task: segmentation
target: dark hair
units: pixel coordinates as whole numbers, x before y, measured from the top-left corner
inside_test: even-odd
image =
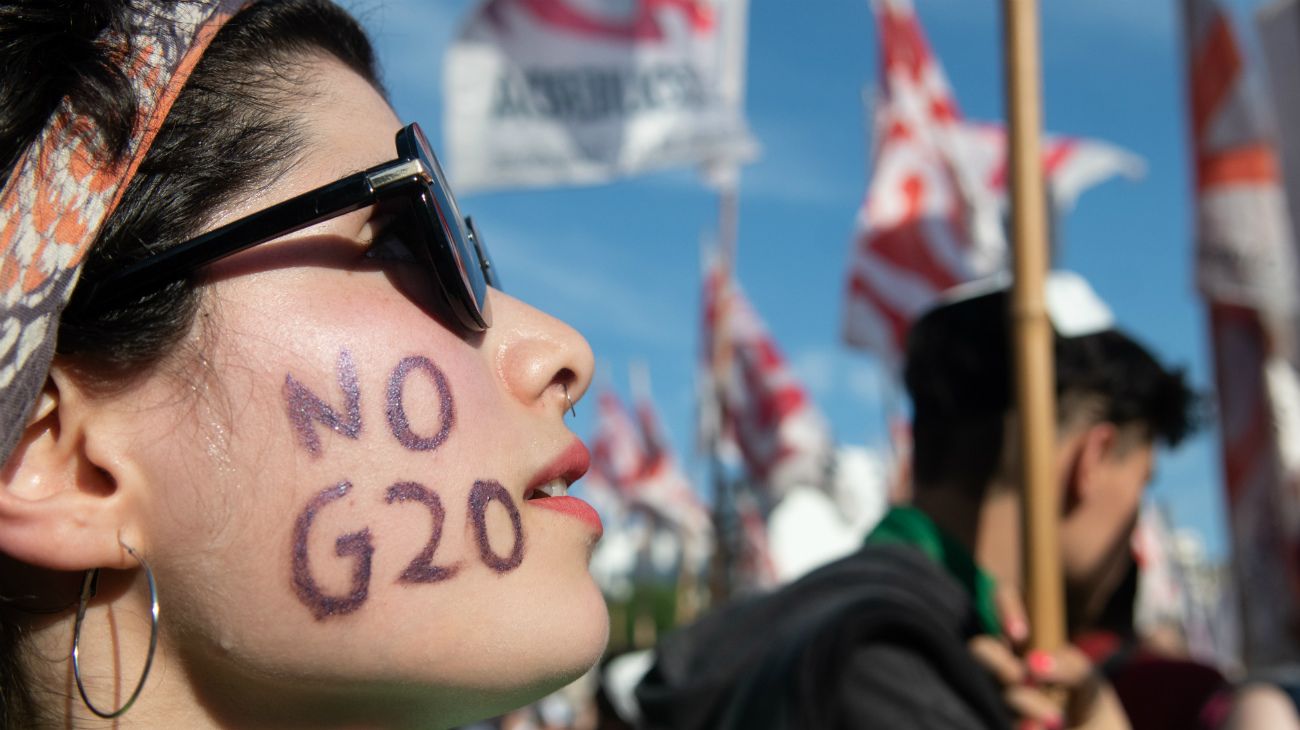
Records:
[[[373,50],[363,30],[348,14],[327,0],[262,0],[243,9],[217,35],[195,69],[119,203],[87,255],[82,274],[83,282],[199,233],[216,209],[266,182],[293,162],[299,140],[293,102],[301,94],[298,58],[313,55],[334,58],[380,88]],[[121,157],[136,117],[137,106],[119,62],[126,54],[111,38],[130,38],[134,13],[163,5],[159,0],[16,0],[0,5],[0,156],[7,173],[67,96],[76,114],[87,116],[106,133],[107,146],[98,152],[105,165]],[[89,312],[78,306],[76,292],[60,323],[57,352],[77,363],[81,372],[107,381],[145,371],[173,348],[192,323],[198,300],[192,281],[181,281],[143,299]],[[36,721],[33,702],[16,657],[20,630],[17,622],[3,621],[0,630],[0,727],[28,726]]]
[[[290,113],[301,82],[290,59],[310,54],[330,55],[379,87],[372,48],[362,29],[346,13],[327,0],[286,0],[254,3],[228,23],[199,62],[124,195],[87,256],[80,278],[86,282],[155,251],[177,244],[198,233],[215,209],[271,178],[294,160],[300,137]],[[0,99],[0,157],[13,164],[66,94],[78,113],[91,117],[106,133],[110,148],[101,151],[106,161],[119,156],[137,112],[126,78],[115,63],[124,53],[104,39],[107,30],[129,38],[130,7],[150,7],[144,0],[25,1],[3,10],[0,49],[7,68]],[[169,350],[190,325],[197,303],[192,280],[179,280],[140,300],[92,310],[78,306],[76,291],[60,323],[57,351],[109,376],[141,372]]]
[[[908,339],[904,380],[913,404],[914,475],[918,484],[959,483],[981,490],[996,474],[1002,459],[1005,415],[1014,409],[1007,291],[1001,290],[933,308],[914,323]],[[1085,415],[1120,426],[1137,426],[1148,439],[1176,445],[1197,426],[1198,399],[1186,384],[1182,370],[1164,368],[1143,346],[1121,331],[1112,329],[1077,337],[1054,336],[1055,380],[1060,424]]]

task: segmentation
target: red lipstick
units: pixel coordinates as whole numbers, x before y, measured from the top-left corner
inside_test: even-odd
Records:
[[[525,495],[542,486],[557,479],[562,480],[567,486],[571,485],[586,473],[590,465],[590,453],[581,441],[575,440],[564,452],[533,478],[529,484]],[[595,532],[598,540],[603,534],[603,525],[597,512],[590,504],[578,498],[569,496],[557,496],[525,499],[523,504],[551,509],[575,518],[583,522]]]
[[[603,525],[597,512],[590,504],[576,497],[564,496],[526,500],[525,505],[551,509],[575,518],[585,523],[595,532],[597,541],[603,534]]]

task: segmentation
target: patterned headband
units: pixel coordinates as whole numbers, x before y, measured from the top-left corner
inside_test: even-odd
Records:
[[[131,56],[123,65],[138,103],[136,124],[121,162],[109,168],[96,164],[96,150],[104,149],[102,132],[86,117],[75,115],[66,97],[31,146],[21,155],[0,196],[0,464],[7,460],[20,437],[45,382],[54,353],[59,319],[76,283],[85,254],[121,198],[188,77],[219,28],[245,4],[246,0],[188,0],[171,4],[140,2],[132,8]]]

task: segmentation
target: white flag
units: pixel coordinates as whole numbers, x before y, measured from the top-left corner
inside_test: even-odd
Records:
[[[755,152],[733,85],[744,44],[730,25],[744,20],[746,0],[642,0],[634,3],[609,0],[486,0],[473,12],[448,52],[445,65],[445,122],[450,172],[458,190],[521,186],[596,183],[631,174],[667,167],[744,161]]]

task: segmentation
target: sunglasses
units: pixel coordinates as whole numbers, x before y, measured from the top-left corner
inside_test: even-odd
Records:
[[[462,216],[431,146],[418,125],[413,123],[396,133],[397,159],[351,175],[249,215],[139,261],[90,284],[81,306],[104,305],[151,293],[163,285],[234,253],[371,205],[381,205],[393,211],[409,228],[399,239],[405,249],[403,258],[410,258],[425,271],[456,321],[470,332],[481,332],[492,324],[486,287],[500,288],[495,266],[471,219]]]

